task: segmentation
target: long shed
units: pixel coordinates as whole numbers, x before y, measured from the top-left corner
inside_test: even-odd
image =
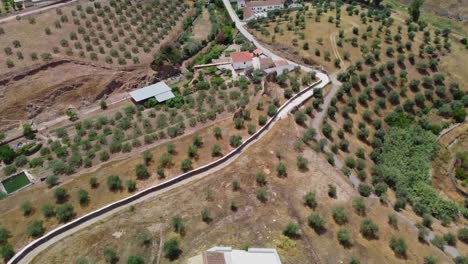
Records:
[[[171,88],[164,82],[159,82],[154,84],[153,84],[146,87],[135,90],[130,92],[130,95],[135,102],[141,102],[147,100],[151,98],[154,98],[160,103],[175,97],[175,96],[172,92]]]

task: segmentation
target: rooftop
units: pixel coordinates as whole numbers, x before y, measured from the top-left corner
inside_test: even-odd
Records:
[[[242,52],[235,52],[231,54],[231,58],[233,63],[237,63],[242,62],[252,61],[253,56],[252,55],[249,51],[244,51]]]
[[[281,261],[277,252],[275,249],[265,248],[249,248],[248,251],[232,249],[231,247],[214,247],[205,252],[203,256],[210,256],[210,258],[204,258],[204,264],[281,264]],[[223,254],[224,259],[222,259],[219,253]]]
[[[162,102],[172,98],[176,96],[172,93],[172,92],[170,87],[164,82],[159,82],[149,86],[132,91],[130,94],[132,98],[135,102],[139,102],[148,99],[152,97],[155,97],[158,102]]]

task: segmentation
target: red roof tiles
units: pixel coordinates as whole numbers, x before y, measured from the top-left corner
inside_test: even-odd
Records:
[[[252,61],[252,54],[248,51],[244,51],[242,52],[235,52],[231,54],[232,62],[235,63],[240,63]]]

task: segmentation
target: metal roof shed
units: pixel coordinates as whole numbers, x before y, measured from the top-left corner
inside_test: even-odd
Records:
[[[175,97],[176,96],[172,93],[171,89],[166,83],[162,82],[158,82],[149,86],[139,89],[130,92],[130,95],[135,102],[138,102],[143,101],[149,99],[153,97],[159,102],[162,102]]]

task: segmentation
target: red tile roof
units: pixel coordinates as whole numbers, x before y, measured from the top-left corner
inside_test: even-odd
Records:
[[[244,19],[248,19],[256,15],[254,13],[252,9],[253,8],[248,7],[244,7],[243,9],[242,7],[243,13],[243,17]]]
[[[286,60],[279,60],[274,62],[276,67],[283,66],[285,66],[289,64]]]
[[[275,66],[273,60],[271,58],[267,57],[268,58],[260,58],[260,65],[261,69],[266,69],[271,68]]]
[[[248,51],[244,51],[242,52],[235,52],[231,54],[232,62],[234,63],[245,62],[252,61],[252,54]]]

